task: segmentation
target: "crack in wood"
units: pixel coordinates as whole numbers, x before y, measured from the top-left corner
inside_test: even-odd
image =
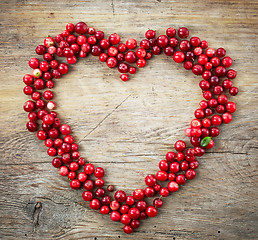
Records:
[[[84,140],[95,130],[104,122],[107,118],[121,106],[132,94],[130,94],[121,102],[110,112],[97,124],[94,128],[81,139],[78,143],[78,144]]]
[[[39,220],[40,214],[42,210],[42,203],[39,201],[38,201],[35,206],[33,212],[32,216],[34,228],[34,231],[36,231],[36,229],[39,225]]]

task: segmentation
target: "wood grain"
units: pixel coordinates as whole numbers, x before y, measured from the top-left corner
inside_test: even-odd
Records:
[[[116,0],[104,1],[76,1],[72,0],[54,1],[1,0],[0,5],[1,32],[0,39],[0,98],[0,151],[1,155],[0,176],[0,239],[170,239],[256,239],[258,234],[257,227],[257,89],[257,67],[258,1],[166,1],[162,0],[120,1]],[[29,71],[27,61],[33,56],[35,47],[42,42],[46,35],[54,35],[61,32],[67,22],[75,23],[82,20],[97,29],[103,30],[107,34],[118,32],[124,40],[132,36],[141,41],[147,29],[154,29],[161,35],[170,26],[188,26],[191,36],[197,36],[208,41],[211,47],[225,47],[228,53],[234,60],[233,66],[239,73],[233,84],[239,86],[240,92],[235,99],[238,109],[230,126],[222,126],[220,136],[216,138],[215,147],[201,158],[196,179],[188,183],[178,192],[167,199],[157,218],[145,220],[143,224],[133,235],[127,236],[121,230],[121,224],[112,222],[107,217],[96,214],[81,199],[81,191],[73,191],[68,188],[68,180],[64,180],[51,165],[51,158],[47,157],[45,146],[37,141],[35,134],[28,133],[25,128],[26,115],[22,110],[22,104],[27,99],[22,93],[22,76]],[[72,73],[57,81],[55,90],[58,113],[63,122],[69,123],[72,127],[75,138],[80,144],[81,153],[91,162],[106,169],[105,181],[125,190],[129,195],[136,187],[144,187],[144,176],[157,170],[157,163],[173,145],[176,140],[185,138],[182,132],[188,125],[201,98],[198,84],[199,79],[177,65],[168,57],[162,55],[156,57],[126,83],[120,81],[118,72],[109,69],[91,56],[78,62],[77,66],[72,66]]]

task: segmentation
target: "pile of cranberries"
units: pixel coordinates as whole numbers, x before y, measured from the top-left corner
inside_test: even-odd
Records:
[[[234,96],[238,93],[238,89],[232,86],[232,80],[238,75],[234,69],[228,69],[233,63],[232,59],[226,55],[226,50],[222,48],[214,49],[208,47],[208,43],[197,37],[193,37],[186,41],[189,34],[188,28],[183,27],[178,29],[168,28],[165,35],[156,36],[156,31],[148,30],[145,34],[146,39],[142,40],[137,49],[137,41],[131,38],[127,40],[125,44],[120,42],[120,36],[115,33],[105,38],[104,31],[98,31],[82,22],[75,24],[68,23],[65,30],[54,38],[48,37],[44,40],[44,44],[36,47],[36,53],[43,56],[43,61],[33,57],[29,61],[29,66],[33,69],[31,74],[26,74],[23,78],[25,85],[23,92],[31,97],[24,105],[24,109],[28,114],[29,121],[26,126],[30,132],[37,132],[38,139],[44,141],[47,148],[47,155],[54,157],[52,165],[59,170],[60,175],[68,178],[72,189],[83,188],[82,198],[89,202],[90,208],[97,210],[102,214],[109,214],[112,221],[122,221],[124,232],[129,234],[140,226],[140,221],[157,215],[158,208],[162,207],[164,198],[179,190],[180,185],[184,185],[186,181],[194,179],[199,165],[197,158],[203,155],[207,149],[213,148],[214,143],[213,139],[219,135],[218,126],[223,123],[228,124],[232,119],[232,115],[236,110],[236,104],[229,100],[224,91],[228,90],[229,94]],[[134,190],[132,194],[128,195],[122,190],[116,191],[112,199],[107,192],[114,192],[114,185],[104,186],[104,168],[96,167],[91,163],[86,163],[85,159],[80,156],[78,145],[74,142],[70,126],[62,123],[54,110],[57,104],[53,101],[54,95],[51,90],[54,86],[54,79],[58,79],[68,72],[68,64],[75,64],[79,57],[84,58],[88,55],[98,56],[101,62],[105,62],[109,68],[117,68],[121,75],[121,80],[128,81],[128,74],[135,74],[137,67],[142,68],[153,55],[158,55],[163,52],[177,63],[183,63],[183,67],[202,77],[199,85],[203,93],[204,100],[199,103],[199,108],[194,112],[195,118],[191,122],[190,127],[185,129],[185,135],[189,137],[192,148],[187,148],[186,143],[180,139],[174,144],[175,152],[171,151],[167,153],[165,159],[159,162],[159,171],[155,174],[150,174],[145,177],[146,188]],[[145,199],[153,197],[153,204],[149,205]],[[66,57],[67,63],[60,63],[60,57]]]

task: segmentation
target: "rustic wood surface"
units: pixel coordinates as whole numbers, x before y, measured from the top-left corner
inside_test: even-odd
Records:
[[[257,239],[258,232],[257,201],[257,68],[258,1],[186,1],[143,0],[139,1],[110,0],[80,1],[71,0],[53,1],[1,0],[0,5],[0,48],[1,52],[0,65],[1,86],[0,91],[0,151],[1,155],[0,176],[0,239],[190,239]],[[156,218],[146,220],[134,234],[127,236],[122,232],[120,223],[111,222],[108,218],[92,211],[81,199],[81,191],[73,191],[68,188],[68,180],[64,180],[51,165],[51,158],[47,156],[44,144],[37,141],[36,136],[25,129],[26,115],[21,108],[27,97],[22,94],[22,76],[30,71],[27,63],[31,56],[36,56],[34,49],[46,36],[60,33],[68,22],[76,23],[81,20],[108,34],[116,32],[122,36],[122,41],[132,36],[141,41],[147,29],[156,29],[159,34],[164,33],[165,29],[171,26],[188,26],[191,36],[197,36],[208,41],[211,47],[225,47],[228,53],[234,60],[233,66],[238,72],[238,76],[233,82],[241,91],[234,99],[237,103],[238,112],[234,113],[232,124],[221,127],[221,135],[216,139],[215,147],[201,158],[196,179],[188,183],[177,193],[165,200],[165,204]],[[89,161],[106,169],[105,181],[125,190],[129,194],[134,188],[144,187],[144,175],[157,171],[157,164],[172,147],[174,142],[179,139],[185,139],[183,131],[188,125],[201,98],[198,79],[171,60],[171,58],[162,55],[155,57],[127,83],[120,81],[118,71],[111,70],[92,56],[78,62],[70,74],[57,81],[54,91],[56,95],[57,111],[62,120],[72,126],[74,137],[79,143],[82,155]]]

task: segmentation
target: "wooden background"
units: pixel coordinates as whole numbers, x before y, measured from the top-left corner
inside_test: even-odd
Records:
[[[90,1],[71,0],[53,1],[1,0],[0,5],[0,55],[0,98],[0,151],[1,155],[0,176],[0,239],[177,239],[258,239],[257,197],[257,60],[258,1],[186,1],[145,0],[137,1],[100,0]],[[64,180],[51,165],[51,158],[47,156],[44,144],[38,142],[35,135],[28,132],[25,127],[27,117],[22,108],[23,104],[28,98],[22,94],[23,83],[22,76],[31,71],[27,64],[30,57],[36,56],[34,50],[37,45],[42,43],[45,36],[59,34],[68,22],[82,21],[109,34],[116,32],[122,36],[122,41],[132,36],[141,41],[147,29],[154,29],[161,35],[169,27],[188,26],[191,36],[197,36],[208,41],[211,47],[225,47],[228,53],[234,60],[233,66],[238,72],[238,76],[233,83],[241,89],[236,99],[238,111],[234,114],[232,123],[221,127],[221,135],[216,139],[215,147],[201,158],[196,179],[188,183],[177,193],[167,199],[157,218],[146,220],[136,232],[128,237],[121,230],[122,224],[111,222],[108,217],[97,214],[82,202],[81,191],[73,191],[68,188],[68,181]],[[57,81],[55,91],[58,113],[62,120],[72,126],[74,136],[80,143],[81,154],[91,162],[106,169],[105,181],[129,192],[136,188],[144,187],[144,175],[157,171],[157,164],[171,148],[176,140],[185,139],[183,131],[188,125],[201,98],[200,90],[198,84],[199,79],[183,69],[168,57],[162,55],[156,57],[143,69],[126,83],[120,81],[118,71],[109,69],[92,56],[80,61],[73,69],[72,73]]]

